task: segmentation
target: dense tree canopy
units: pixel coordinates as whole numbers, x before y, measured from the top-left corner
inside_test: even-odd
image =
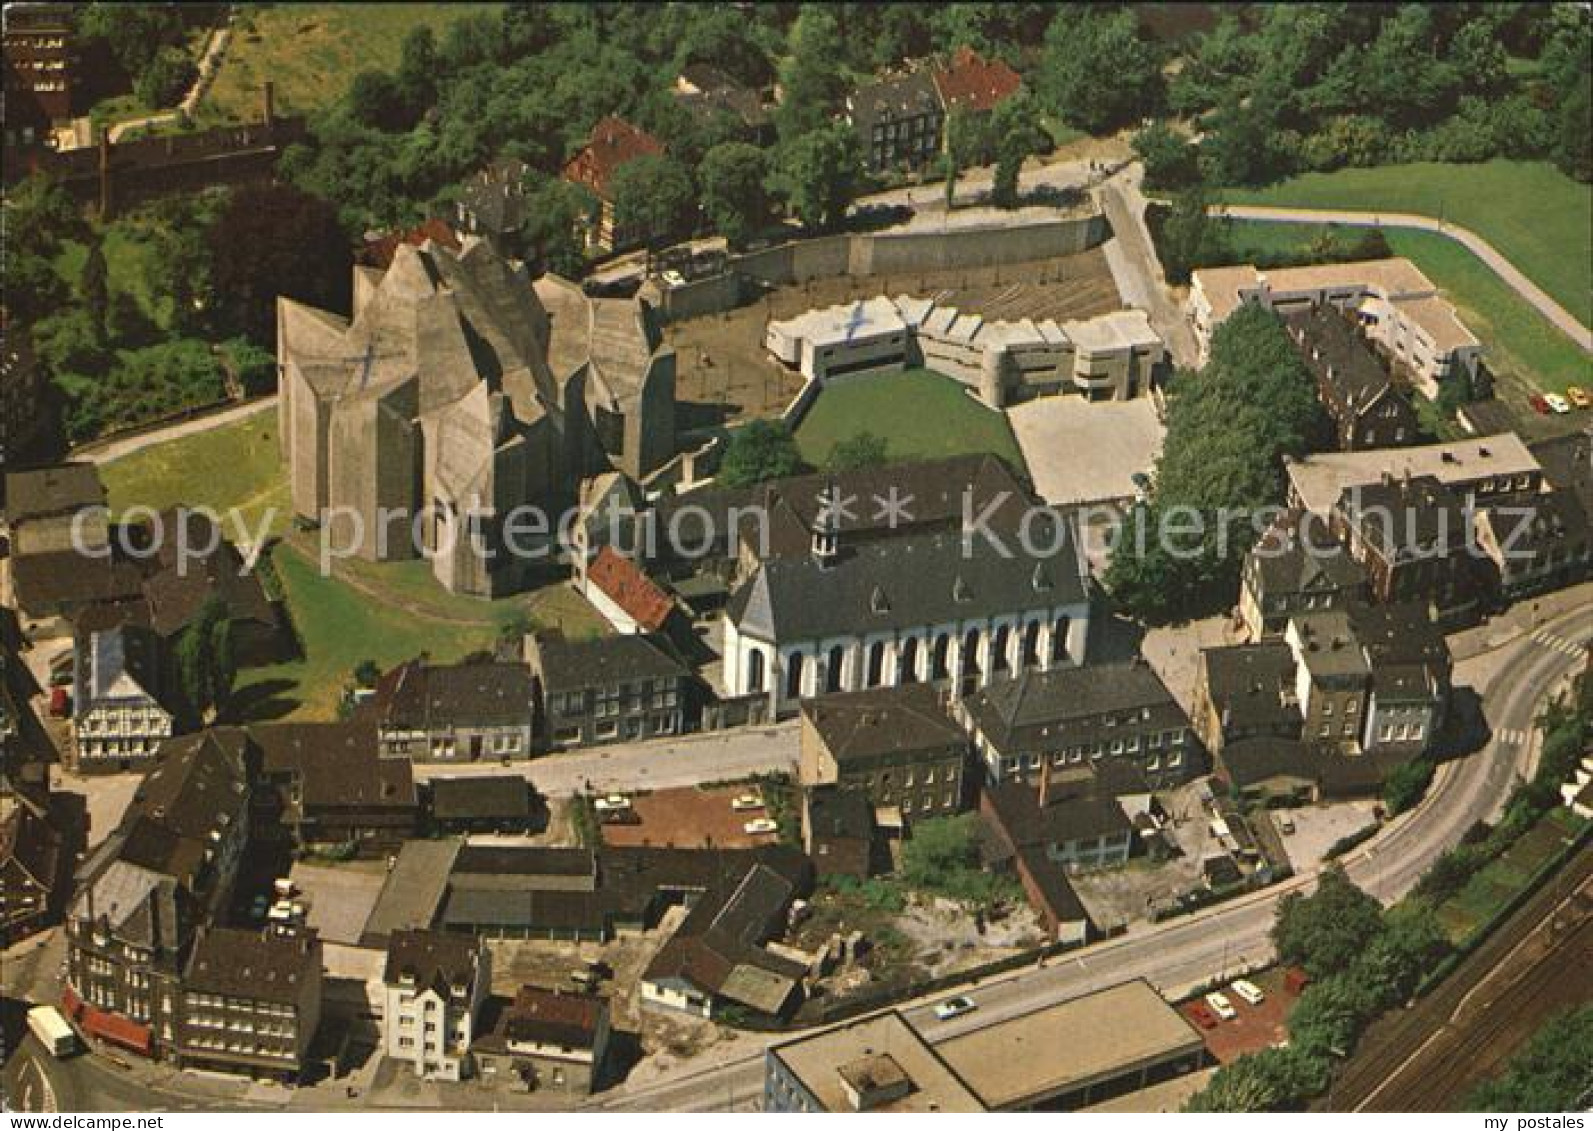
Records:
[[[1231,600],[1240,561],[1259,533],[1258,522],[1283,501],[1282,456],[1303,454],[1324,442],[1327,424],[1312,382],[1277,316],[1261,306],[1246,304],[1213,333],[1209,363],[1197,374],[1180,373],[1171,384],[1164,449],[1156,465],[1149,504],[1137,508],[1113,553],[1104,581],[1120,605],[1137,615],[1156,620],[1193,614],[1215,599]]]
[[[749,486],[769,480],[794,475],[802,469],[803,464],[790,428],[782,421],[756,418],[732,432],[717,475],[717,481],[726,486]]]
[[[1317,889],[1310,897],[1291,892],[1279,901],[1273,937],[1281,961],[1303,967],[1318,980],[1347,970],[1382,929],[1382,911],[1376,900],[1356,888],[1339,866],[1324,870]]]
[[[761,147],[732,140],[708,150],[699,169],[702,205],[714,228],[734,246],[741,246],[769,220],[770,201],[764,184],[768,176],[768,165],[765,152]]]
[[[1046,33],[1044,55],[1033,77],[1039,96],[1051,110],[1069,124],[1092,133],[1105,132],[1132,123],[1157,112],[1164,99],[1160,57],[1155,45],[1142,35],[1135,13],[1127,8],[1113,9],[1091,5],[1060,6]]]

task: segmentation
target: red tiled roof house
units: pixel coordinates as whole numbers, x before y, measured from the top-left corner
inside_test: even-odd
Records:
[[[664,155],[665,145],[655,137],[619,118],[611,115],[603,118],[594,126],[587,144],[564,168],[563,179],[587,188],[598,198],[600,209],[597,225],[588,231],[588,242],[597,249],[606,252],[636,241],[641,234],[616,230],[613,203],[613,178],[623,165],[644,155]]]

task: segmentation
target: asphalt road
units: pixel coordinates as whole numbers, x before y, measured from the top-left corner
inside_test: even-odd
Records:
[[[1315,876],[1304,876],[1184,918],[1160,924],[1140,924],[1122,936],[1057,958],[1042,967],[1001,975],[962,991],[977,1002],[977,1011],[949,1022],[935,1021],[931,1005],[954,991],[900,1006],[909,1021],[932,1043],[1131,979],[1144,978],[1168,997],[1176,997],[1214,976],[1233,976],[1242,968],[1270,961],[1274,901],[1286,893],[1314,888]],[[1403,895],[1439,853],[1456,843],[1470,825],[1495,815],[1516,779],[1526,774],[1531,753],[1529,743],[1496,739],[1474,755],[1442,765],[1422,805],[1392,821],[1379,836],[1343,860],[1354,882],[1387,903]],[[1477,686],[1492,733],[1530,734],[1541,695],[1582,661],[1567,649],[1551,648],[1528,635],[1507,646],[1490,662],[1491,676]],[[632,1090],[620,1090],[595,1099],[592,1106],[613,1110],[719,1110],[743,1107],[762,1085],[762,1046],[758,1050],[694,1073]],[[1593,638],[1593,609],[1577,609],[1546,621],[1537,634],[1580,642]]]

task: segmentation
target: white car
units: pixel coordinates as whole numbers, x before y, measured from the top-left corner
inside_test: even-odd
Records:
[[[946,1021],[969,1013],[977,1009],[976,1003],[966,996],[959,995],[945,1000],[937,1004],[934,1008],[935,1017],[939,1020]]]
[[[1251,1006],[1260,1005],[1265,999],[1265,994],[1260,988],[1250,981],[1241,979],[1231,983],[1230,988],[1232,992]]]
[[[1571,405],[1565,397],[1557,393],[1546,393],[1543,398],[1555,414],[1568,414],[1571,410]]]
[[[632,806],[629,798],[623,795],[611,794],[597,799],[594,806],[598,812],[617,812],[629,810]]]
[[[745,833],[753,835],[774,833],[778,831],[778,822],[768,818],[759,818],[745,823],[743,827]]]
[[[1237,1013],[1230,1000],[1225,994],[1218,992],[1207,993],[1204,999],[1209,1008],[1221,1019],[1225,1021],[1230,1021],[1237,1018]]]
[[[734,798],[731,807],[736,812],[755,810],[763,808],[763,803],[760,797],[754,794],[743,794]]]

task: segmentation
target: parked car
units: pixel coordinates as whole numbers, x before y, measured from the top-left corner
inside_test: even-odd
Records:
[[[71,695],[67,688],[58,686],[51,690],[49,701],[49,716],[56,718],[64,718],[69,715],[71,708]]]
[[[1230,1000],[1226,995],[1220,992],[1213,992],[1205,995],[1204,1001],[1218,1017],[1225,1021],[1231,1021],[1237,1019],[1237,1013]]]
[[[1528,403],[1535,412],[1541,415],[1549,415],[1551,411],[1549,404],[1543,396],[1538,394],[1532,394],[1528,399]]]
[[[733,811],[737,812],[763,809],[763,800],[756,794],[743,794],[734,798],[731,806]]]
[[[1291,815],[1287,813],[1283,813],[1277,816],[1277,825],[1281,833],[1287,835],[1295,833],[1295,823]]]
[[[631,802],[629,798],[620,794],[610,794],[596,799],[594,806],[599,814],[628,810],[631,808]]]
[[[744,832],[751,835],[767,834],[777,832],[779,827],[777,822],[769,818],[758,818],[747,822],[743,826]]]
[[[1572,385],[1567,388],[1565,395],[1574,406],[1580,409],[1593,408],[1593,395],[1580,386]]]
[[[1230,988],[1233,993],[1250,1005],[1254,1006],[1259,1005],[1265,1000],[1265,993],[1257,986],[1248,980],[1240,979],[1231,983]]]
[[[1571,410],[1571,406],[1566,398],[1557,393],[1547,393],[1543,398],[1555,414],[1568,414]]]
[[[937,1019],[943,1021],[952,1019],[969,1013],[977,1009],[976,1003],[966,996],[960,995],[942,1001],[934,1007],[934,1012]]]
[[[1190,1010],[1190,1016],[1200,1028],[1208,1030],[1216,1028],[1219,1024],[1218,1018],[1203,1003],[1195,1003]]]

